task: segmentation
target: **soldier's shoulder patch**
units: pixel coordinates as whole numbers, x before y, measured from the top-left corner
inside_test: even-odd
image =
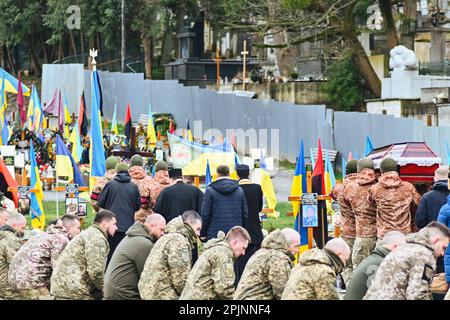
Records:
[[[434,270],[433,267],[428,264],[424,264],[424,269],[422,277],[422,280],[424,280],[428,282],[430,284],[433,277]]]
[[[288,261],[287,263],[286,261],[285,266],[287,274],[289,274],[291,269],[291,265]]]
[[[181,259],[185,262],[189,262],[190,253],[188,249],[187,248],[183,248],[181,252]]]

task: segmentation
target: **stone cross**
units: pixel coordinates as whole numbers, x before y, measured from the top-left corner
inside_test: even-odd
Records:
[[[244,40],[243,45],[243,51],[241,53],[243,56],[243,91],[247,90],[246,89],[246,60],[247,56],[249,53],[246,46],[247,42],[248,41]]]

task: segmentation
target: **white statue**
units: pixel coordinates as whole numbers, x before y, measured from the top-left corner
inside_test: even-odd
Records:
[[[400,45],[393,48],[390,52],[390,58],[389,65],[390,69],[399,70],[411,69],[415,69],[418,67],[418,63],[417,58],[414,52],[404,46]]]

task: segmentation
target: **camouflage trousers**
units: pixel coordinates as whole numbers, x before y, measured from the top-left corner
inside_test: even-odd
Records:
[[[361,238],[363,237],[356,237],[352,253],[352,258],[353,270],[355,270],[360,263],[366,258],[372,254],[372,252],[375,248],[377,240],[377,239],[376,235],[375,237]]]
[[[53,300],[53,298],[50,294],[49,290],[45,287],[40,288],[24,290],[19,290],[19,292],[21,299],[26,300]]]
[[[352,259],[348,259],[345,267],[341,274],[344,281],[347,286],[347,284],[353,272]],[[355,243],[355,238],[348,238],[344,236],[341,236],[342,239],[347,243],[350,248],[351,251],[353,251],[354,241]]]
[[[9,286],[5,287],[7,288],[0,288],[0,299],[9,300],[20,300],[20,296],[18,292],[14,290]]]

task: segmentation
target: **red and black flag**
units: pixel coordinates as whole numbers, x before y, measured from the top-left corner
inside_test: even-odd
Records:
[[[17,103],[19,111],[20,116],[21,126],[23,127],[25,123],[27,120],[27,111],[25,107],[22,85],[21,74],[19,70],[18,81],[18,86]]]
[[[125,122],[124,132],[126,137],[129,142],[131,138],[132,120],[131,115],[130,104],[128,104],[126,113]]]
[[[322,200],[318,202],[318,227],[314,229],[313,235],[316,242],[319,248],[323,248],[328,240],[328,222],[327,216],[326,201]],[[312,192],[321,195],[325,195],[325,179],[324,166],[321,143],[319,138],[318,145],[318,153],[317,157],[312,175]]]
[[[88,126],[86,112],[86,108],[84,90],[81,97],[81,98],[79,114],[78,123],[80,135],[85,136],[87,136]]]

